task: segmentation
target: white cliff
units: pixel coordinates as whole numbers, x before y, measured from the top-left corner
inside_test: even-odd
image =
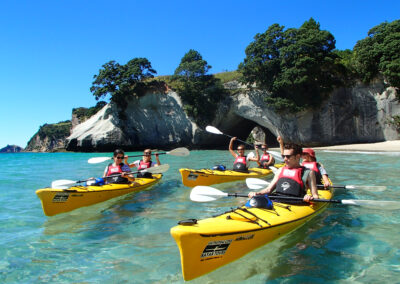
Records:
[[[399,134],[394,125],[388,123],[393,115],[400,115],[400,105],[394,88],[385,88],[378,82],[368,86],[359,84],[351,88],[342,88],[335,90],[319,109],[306,111],[299,113],[289,113],[279,114],[272,110],[263,100],[263,93],[259,91],[246,92],[242,90],[239,94],[227,97],[218,107],[216,116],[211,123],[225,133],[245,139],[254,127],[259,126],[267,133],[267,140],[275,139],[276,135],[282,135],[284,139],[310,146],[363,142],[375,142],[400,139]],[[126,119],[118,119],[118,108],[113,104],[109,104],[88,120],[76,126],[67,140],[68,145],[67,149],[77,151],[111,151],[117,147],[127,150],[148,147],[170,148],[180,146],[189,146],[198,148],[227,147],[228,141],[224,135],[212,135],[199,128],[184,112],[180,98],[175,92],[164,93],[150,93],[138,98],[134,97],[129,101],[124,112]]]

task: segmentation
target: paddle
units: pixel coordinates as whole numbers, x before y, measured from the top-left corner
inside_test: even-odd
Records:
[[[75,181],[71,180],[57,180],[52,182],[51,184],[51,188],[60,189],[64,189],[69,187],[77,183],[80,183],[88,181],[93,180],[93,178],[90,179],[82,180]],[[170,167],[167,163],[162,165],[148,168],[144,170],[133,172],[127,172],[125,173],[133,174],[141,172],[142,173],[154,173],[154,174],[166,172],[169,168]],[[114,175],[113,177],[117,176],[118,175]],[[107,178],[109,177],[104,177]]]
[[[214,134],[227,136],[227,137],[231,138],[234,137],[227,134],[222,133],[221,131],[214,127],[209,125],[209,126],[206,127],[206,131]],[[281,154],[274,151],[267,151],[270,153],[276,158],[281,161],[283,161]],[[253,145],[246,142],[242,140],[238,139],[237,140],[243,143],[252,147],[253,147]]]
[[[353,199],[345,200],[313,199],[312,202],[316,202],[337,203],[346,205],[350,205],[363,206],[369,208],[389,210],[395,210],[400,209],[400,202],[396,201],[369,200],[357,200]],[[245,194],[231,193],[226,193],[219,190],[215,188],[207,186],[197,186],[192,189],[190,196],[190,200],[197,202],[207,202],[216,200],[221,198],[230,196],[237,197],[249,197]],[[272,200],[276,199],[281,200],[293,200],[300,201],[304,199],[300,197],[280,196],[267,196]]]
[[[337,189],[359,189],[368,191],[379,192],[386,190],[387,186],[373,186],[353,185],[340,185],[338,186],[331,186],[332,188]],[[261,179],[255,178],[248,178],[247,177],[246,182],[247,187],[251,189],[255,189],[255,190],[264,188],[270,184],[269,182]],[[318,188],[324,188],[324,186],[322,185],[317,185]]]
[[[156,154],[161,155],[166,154],[176,156],[187,156],[189,155],[189,151],[187,148],[181,147],[183,148],[177,148],[168,152],[155,153],[151,155],[154,155]],[[88,163],[92,164],[101,163],[105,161],[110,160],[113,158],[111,157],[93,157],[95,158],[90,158],[88,161]],[[137,155],[129,156],[127,157],[139,157],[144,155],[142,153],[141,155]]]

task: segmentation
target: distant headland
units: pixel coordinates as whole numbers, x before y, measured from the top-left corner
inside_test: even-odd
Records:
[[[0,153],[16,153],[21,152],[25,149],[21,147],[16,145],[8,145],[5,147],[0,149]]]

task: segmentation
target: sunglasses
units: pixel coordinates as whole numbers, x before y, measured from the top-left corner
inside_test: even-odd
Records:
[[[123,159],[124,157],[123,156],[121,157],[122,156],[117,156],[116,159]]]
[[[260,149],[265,150],[268,148],[263,147]]]
[[[151,156],[151,153],[144,153],[144,156]]]
[[[293,154],[289,155],[282,155],[283,160],[285,158],[289,159],[293,156],[295,155]]]
[[[244,150],[245,149],[241,148],[236,149],[239,151],[243,150],[244,152]]]

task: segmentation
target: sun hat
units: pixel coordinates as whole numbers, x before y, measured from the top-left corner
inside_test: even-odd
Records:
[[[303,149],[302,155],[303,154],[307,154],[311,156],[311,157],[315,159],[316,158],[314,150],[310,148],[307,148]]]

